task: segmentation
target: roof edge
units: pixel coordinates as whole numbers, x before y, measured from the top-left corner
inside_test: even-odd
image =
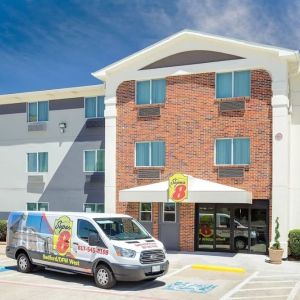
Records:
[[[299,50],[293,50],[291,49],[278,47],[270,45],[253,42],[251,42],[244,40],[217,35],[213,34],[203,33],[202,32],[188,29],[184,29],[159,41],[144,48],[136,52],[103,68],[91,73],[90,74],[98,79],[103,79],[107,76],[107,71],[112,70],[117,67],[128,61],[132,60],[139,56],[167,43],[167,42],[172,40],[178,37],[186,35],[194,35],[210,39],[215,39],[226,42],[233,43],[243,46],[256,48],[269,51],[277,52],[279,57],[290,57],[295,55],[299,57]]]
[[[55,89],[43,90],[32,91],[26,92],[11,93],[5,94],[0,94],[0,99],[4,97],[14,97],[14,96],[18,97],[34,95],[52,93],[50,94],[73,92],[77,92],[82,91],[95,89],[100,88],[104,88],[104,84],[98,84],[96,85],[84,86],[72,87]]]

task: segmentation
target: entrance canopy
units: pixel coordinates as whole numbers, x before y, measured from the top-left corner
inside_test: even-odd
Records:
[[[252,193],[245,190],[236,188],[221,184],[188,176],[188,198],[182,202],[191,203],[229,203],[252,204]],[[167,181],[121,190],[119,193],[119,198],[121,202],[168,202],[168,181]]]

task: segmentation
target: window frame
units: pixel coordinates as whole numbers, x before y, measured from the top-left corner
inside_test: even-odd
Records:
[[[27,112],[27,123],[32,123],[30,124],[39,123],[44,123],[49,122],[49,100],[40,100],[42,101],[37,101],[27,102],[26,108]],[[41,102],[47,102],[48,117],[47,121],[39,121],[39,120],[38,103]],[[34,104],[35,102],[37,105],[37,121],[30,121],[29,118],[29,106],[30,104]]]
[[[85,119],[89,120],[90,119],[104,119],[105,117],[104,115],[103,117],[97,116],[98,108],[98,103],[97,98],[100,97],[104,97],[104,102],[105,100],[105,95],[99,95],[97,96],[92,96],[84,97],[84,113]],[[87,117],[86,114],[86,100],[89,98],[95,98],[96,102],[96,110],[95,112],[96,116],[94,117]],[[104,113],[105,111],[105,102],[104,104]]]
[[[165,104],[166,100],[166,92],[165,94],[164,101],[161,103],[153,103],[152,94],[152,81],[155,80],[165,80],[166,82],[166,78],[164,77],[160,78],[156,78],[140,80],[136,80],[135,83],[135,105],[139,106],[156,105],[161,105]],[[150,81],[150,103],[140,104],[137,103],[137,88],[138,82],[143,82],[145,81]]]
[[[163,223],[176,223],[177,221],[177,207],[175,202],[163,202],[163,204],[162,219]],[[175,210],[171,212],[169,211],[165,211],[165,204],[170,204],[170,203],[174,204],[175,208]],[[175,220],[173,221],[166,221],[165,218],[165,213],[170,214],[174,214],[175,216]]]
[[[135,168],[164,168],[166,164],[166,142],[162,140],[156,140],[154,141],[141,141],[135,142],[134,151],[135,163],[134,161]],[[163,142],[165,146],[165,163],[164,165],[154,166],[151,165],[152,161],[151,156],[152,156],[151,143],[154,142]],[[139,143],[148,143],[150,145],[149,152],[149,166],[137,166],[137,147],[135,146]]]
[[[49,202],[26,202],[26,211],[41,211],[43,210],[38,210],[38,204],[47,204],[47,210],[44,211],[49,211]],[[36,209],[34,210],[28,210],[27,205],[30,204],[34,204],[36,205]]]
[[[105,171],[105,157],[104,160],[104,170],[102,171],[86,171],[85,168],[85,152],[90,151],[103,151],[105,156],[105,149],[86,149],[88,150],[83,150],[83,172],[86,173],[104,173]],[[95,163],[97,166],[97,155],[95,155]]]
[[[153,207],[152,202],[140,202],[139,216],[139,220],[142,222],[151,223],[152,221],[152,209]],[[144,204],[145,203],[150,204],[151,206],[151,210],[149,211],[143,211],[142,208],[142,204]],[[146,213],[150,213],[151,218],[149,219],[151,220],[142,220],[141,216],[143,215],[141,214],[146,212]]]
[[[91,211],[93,212],[87,212],[85,209],[87,204],[88,205],[95,205],[95,211],[96,209],[96,205],[102,205],[103,207],[103,214],[104,212],[104,203],[84,203],[83,206],[83,212],[90,213],[100,213],[102,212],[93,211],[95,212]]]
[[[251,141],[250,137],[237,137],[233,138],[216,138],[214,142],[214,165],[218,167],[227,166],[249,166],[251,163]],[[249,164],[234,164],[233,161],[234,156],[233,149],[233,140],[236,139],[248,139],[249,141],[249,154],[250,152]],[[216,163],[217,157],[217,153],[216,144],[217,140],[231,140],[231,163],[229,164],[218,164]]]
[[[49,172],[49,152],[41,151],[39,152],[27,152],[26,155],[26,173],[33,174],[45,174]],[[28,154],[36,154],[37,156],[37,171],[29,171],[28,168]],[[47,153],[47,170],[48,171],[44,172],[39,171],[39,153]]]
[[[252,84],[251,77],[251,70],[249,69],[245,69],[247,70],[237,70],[231,71],[215,72],[215,99],[218,100],[226,99],[241,98],[251,98],[251,88]],[[235,78],[234,73],[237,72],[242,72],[244,71],[248,71],[250,72],[249,89],[249,95],[247,96],[234,96],[234,86]],[[227,73],[231,73],[232,76],[231,81],[231,97],[217,97],[217,75],[220,74],[225,74]]]

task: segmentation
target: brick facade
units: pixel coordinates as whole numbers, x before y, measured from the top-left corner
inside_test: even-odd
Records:
[[[221,113],[219,109],[219,103],[215,98],[215,73],[206,73],[190,75],[167,77],[166,96],[166,102],[161,107],[161,117],[139,119],[137,107],[135,103],[135,81],[126,81],[119,86],[117,92],[117,211],[128,213],[137,219],[139,215],[139,203],[119,203],[118,198],[119,190],[157,182],[157,180],[138,180],[134,164],[135,142],[144,141],[164,140],[166,144],[166,164],[161,173],[161,180],[167,180],[169,176],[178,171],[200,178],[251,191],[254,199],[271,199],[272,173],[272,137],[271,78],[265,70],[253,70],[251,74],[251,97],[245,100],[245,111]],[[243,180],[230,178],[219,179],[217,169],[214,165],[214,139],[226,137],[249,137],[251,144],[251,164],[245,171]],[[180,211],[180,250],[194,251],[194,222],[195,208],[194,204],[182,204]],[[156,238],[159,234],[158,219],[158,205],[153,205],[153,233]]]

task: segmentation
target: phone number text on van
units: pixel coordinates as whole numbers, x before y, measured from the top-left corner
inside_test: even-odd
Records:
[[[78,250],[81,251],[85,252],[101,254],[106,255],[108,255],[109,252],[108,249],[98,248],[87,246],[78,245]]]

